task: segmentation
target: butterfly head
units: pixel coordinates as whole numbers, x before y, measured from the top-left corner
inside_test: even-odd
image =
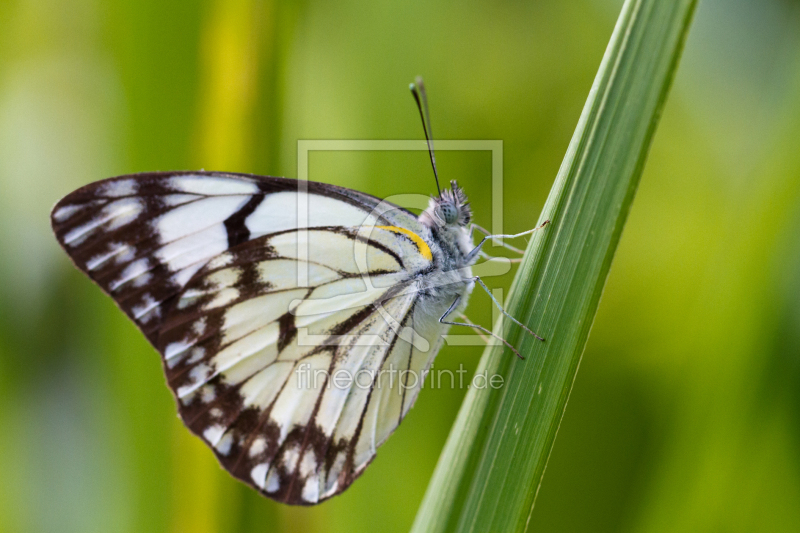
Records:
[[[423,223],[432,228],[457,227],[465,227],[471,222],[471,209],[466,196],[455,180],[452,180],[450,189],[446,189],[437,197],[431,197],[428,207],[421,215],[420,218]]]

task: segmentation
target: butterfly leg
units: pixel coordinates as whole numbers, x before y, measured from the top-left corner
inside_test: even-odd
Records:
[[[469,231],[469,236],[470,242],[474,242],[473,237],[476,229],[486,235],[490,235],[490,233],[482,227],[474,223],[471,223]],[[501,241],[502,246],[512,251],[521,255],[525,252],[516,248]],[[481,250],[478,255],[482,258],[488,260],[494,259],[497,257],[492,256]],[[519,263],[523,260],[520,258],[503,258],[512,263]]]
[[[473,222],[471,229],[470,237],[472,237],[472,230],[476,229],[482,233],[483,233],[485,237],[490,238],[494,237],[489,231],[482,227],[474,223]],[[522,250],[511,245],[501,241],[501,246],[513,252],[517,253],[521,255],[524,254],[524,250]],[[481,252],[482,254],[485,252]]]
[[[473,236],[476,229],[481,232],[486,236],[492,235],[489,231],[475,223],[472,223],[470,227],[469,237],[471,242],[473,242]],[[524,255],[524,251],[510,245],[504,242],[499,243],[505,248],[520,255]],[[482,250],[479,251],[479,257],[489,260],[496,258],[488,254]],[[522,258],[504,258],[513,263],[521,263]]]
[[[474,249],[467,255],[466,260],[471,261],[477,255],[481,253],[481,248],[486,241],[490,239],[505,239],[518,238],[532,233],[545,227],[550,221],[546,220],[540,225],[530,230],[516,234],[510,234],[492,235],[479,226],[475,225],[472,226],[486,234],[484,237]],[[525,253],[519,249],[502,242],[501,243],[502,245],[510,250],[520,253]]]
[[[450,315],[460,302],[461,296],[457,295],[454,301],[445,313],[440,317],[439,322],[443,324],[470,327],[493,337],[501,341],[517,355],[521,359],[525,359],[511,344],[501,337],[495,334],[486,328],[477,324],[462,322],[456,322],[445,320]]]
[[[512,316],[506,312],[500,303],[494,296],[490,290],[478,276],[473,277],[469,279],[478,283],[485,291],[490,297],[502,314],[511,320],[522,328],[527,332],[540,341],[544,341],[544,339],[531,330]]]

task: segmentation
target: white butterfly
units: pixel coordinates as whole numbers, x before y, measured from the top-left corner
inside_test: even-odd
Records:
[[[363,193],[331,185],[272,177],[212,172],[168,172],[121,176],[86,185],[65,197],[52,210],[52,226],[59,242],[77,266],[99,285],[138,326],[162,356],[164,370],[185,425],[211,447],[224,468],[272,499],[292,504],[313,505],[345,490],[375,457],[376,450],[402,421],[418,396],[424,376],[442,344],[442,336],[452,324],[483,327],[449,321],[449,314],[462,310],[475,283],[483,283],[470,272],[485,239],[473,245],[469,206],[462,190],[453,182],[419,215]]]

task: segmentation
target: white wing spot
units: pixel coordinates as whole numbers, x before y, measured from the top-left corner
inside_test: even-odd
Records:
[[[138,316],[138,320],[144,324],[148,323],[153,319],[161,316],[161,308],[157,305],[156,305],[139,317]]]
[[[266,440],[262,437],[258,437],[260,438],[255,439],[249,449],[248,455],[252,458],[262,453],[266,448]]]
[[[132,311],[135,318],[139,319],[158,306],[160,302],[156,301],[150,294],[145,294],[142,299],[141,305],[133,307]]]
[[[333,465],[328,472],[328,476],[326,486],[323,495],[324,497],[328,497],[334,493],[335,493],[338,487],[338,477],[344,466],[347,456],[346,451],[340,451],[336,458]]]
[[[192,368],[188,375],[191,384],[178,388],[177,395],[182,398],[197,390],[201,384],[205,383],[211,373],[211,367],[203,363]]]
[[[201,297],[205,295],[205,292],[194,289],[187,289],[181,296],[177,304],[177,309],[184,309],[194,304]]]
[[[232,254],[227,253],[223,253],[214,258],[209,261],[207,265],[210,270],[217,269],[229,265],[233,260]]]
[[[152,280],[153,276],[151,272],[146,272],[138,276],[132,280],[133,286],[138,288],[144,286]]]
[[[307,479],[304,485],[302,492],[302,497],[305,501],[315,503],[319,500],[319,479],[315,476],[310,477],[312,478]]]
[[[139,200],[135,198],[126,198],[126,199],[115,201],[105,206],[99,213],[97,217],[83,225],[74,228],[64,236],[64,243],[68,245],[75,246],[83,242],[88,235],[96,229],[107,224],[106,230],[110,230],[118,228],[135,220],[144,209],[144,204]]]
[[[294,471],[296,469],[299,458],[299,446],[295,444],[285,450],[282,458],[282,462],[285,469],[290,472]]]
[[[205,354],[205,347],[198,347],[192,350],[192,354],[190,358],[187,362],[189,364],[193,364],[198,362],[204,358]]]
[[[71,217],[75,214],[82,209],[86,207],[85,205],[68,205],[58,208],[53,214],[53,218],[58,222],[63,222]]]
[[[216,391],[214,387],[210,386],[203,386],[202,391],[201,401],[204,403],[209,403],[213,401],[216,397]],[[214,417],[218,417],[222,415],[222,411],[217,408],[213,408],[211,415]],[[218,412],[218,414],[214,414],[214,410]]]
[[[203,382],[207,379],[211,372],[211,368],[207,365],[202,364],[195,367],[189,372],[189,376],[191,380],[195,383]]]
[[[202,259],[195,264],[182,269],[176,272],[172,277],[173,281],[180,286],[185,286],[196,272],[203,266]],[[173,265],[167,265],[170,267]]]
[[[278,472],[274,469],[270,471],[268,479],[266,481],[266,486],[265,491],[269,493],[276,492],[280,487],[280,478]]]
[[[182,357],[175,357],[177,358],[168,359],[164,358],[166,363],[168,368],[171,369],[175,367],[182,359]]]
[[[312,473],[316,471],[317,465],[316,459],[313,452],[306,452],[300,464],[300,475],[303,477],[307,477]]]
[[[220,454],[225,456],[229,454],[232,445],[233,439],[231,433],[226,433],[220,440],[215,447]]]
[[[196,391],[192,390],[184,390],[187,389],[192,389],[192,387],[183,387],[178,389],[177,394],[180,402],[184,405],[188,405],[192,403],[196,395]]]
[[[211,274],[206,277],[207,282],[211,284],[216,290],[224,287],[232,287],[237,284],[243,271],[239,268],[229,268],[225,269],[219,270]]]
[[[186,193],[206,195],[228,195],[255,194],[259,192],[258,186],[253,182],[237,178],[216,177],[204,175],[185,175],[172,177],[169,181],[169,188]]]
[[[265,480],[267,472],[269,465],[268,463],[262,463],[257,465],[252,469],[250,474],[251,478],[257,486],[263,490],[265,486]],[[276,487],[272,492],[278,488]]]
[[[204,306],[204,310],[210,310],[219,307],[225,306],[233,302],[239,298],[240,294],[238,290],[234,288],[227,288],[217,293],[214,299],[212,300]]]
[[[171,343],[165,348],[164,355],[165,359],[170,359],[185,352],[189,348],[193,345],[184,341],[180,341],[178,342]]]
[[[116,256],[115,262],[118,264],[126,263],[131,261],[134,259],[136,252],[135,248],[130,246],[126,246],[124,250],[122,250],[120,254]]]
[[[216,446],[222,437],[225,431],[225,427],[221,425],[216,424],[209,427],[204,431],[203,436],[212,446]]]
[[[122,243],[111,243],[109,246],[109,251],[106,253],[98,255],[89,260],[86,264],[87,269],[93,271],[100,267],[110,259],[116,256],[116,263],[126,262],[133,258],[135,253],[133,249],[127,245]]]
[[[193,332],[198,336],[201,336],[205,331],[207,323],[207,317],[204,316],[195,322],[192,327]]]
[[[103,264],[113,253],[111,254],[106,254],[95,256],[89,260],[86,264],[87,269],[91,271],[95,270],[98,266]]]
[[[144,209],[144,205],[141,200],[134,198],[126,198],[126,199],[115,201],[104,208],[102,212],[109,212],[107,231],[116,229],[133,221],[139,216]]]
[[[132,179],[124,179],[120,180],[110,181],[98,188],[98,194],[103,196],[114,197],[132,196],[136,194],[138,190],[138,184],[136,180]]]
[[[129,281],[145,273],[150,269],[148,258],[143,258],[129,264],[123,271],[119,279],[110,283],[109,287],[112,292],[117,290],[120,287]]]

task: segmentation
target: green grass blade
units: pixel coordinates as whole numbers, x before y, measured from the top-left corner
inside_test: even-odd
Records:
[[[651,140],[677,64],[696,3],[692,0],[626,0],[578,124],[540,220],[551,219],[550,227],[534,235],[513,285],[507,310],[548,340],[541,344],[506,324],[503,331],[527,358],[523,362],[501,347],[487,347],[477,372],[503,375],[506,384],[500,389],[472,389],[468,392],[435,471],[413,527],[413,532],[525,530],[594,318],[599,300],[643,167]]]

